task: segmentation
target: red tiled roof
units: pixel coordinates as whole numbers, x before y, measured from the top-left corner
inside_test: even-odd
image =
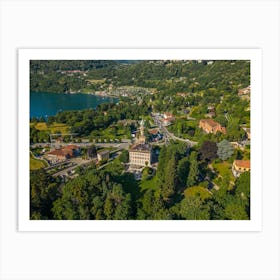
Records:
[[[236,167],[245,168],[250,168],[250,160],[235,160],[234,163],[236,166]]]
[[[73,150],[77,150],[80,148],[76,145],[71,144],[67,146],[62,149],[68,150],[70,149]]]
[[[165,114],[167,118],[169,118],[173,117],[173,114],[169,112],[165,112],[164,114]]]
[[[165,121],[173,121],[175,119],[172,117],[168,117],[163,120]]]
[[[61,149],[57,149],[59,150],[54,150],[48,153],[50,155],[61,156],[65,156],[69,154],[69,152]]]
[[[158,129],[150,129],[149,132],[151,134],[157,134],[158,133]]]
[[[214,127],[221,124],[219,124],[219,123],[211,119],[202,119],[201,122],[207,123],[209,126]]]

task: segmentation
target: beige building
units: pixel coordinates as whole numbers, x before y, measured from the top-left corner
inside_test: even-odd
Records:
[[[238,96],[243,100],[245,100],[250,101],[250,97],[251,89],[250,84],[248,87],[241,89],[238,90]]]
[[[144,166],[150,166],[151,164],[151,148],[149,144],[137,144],[133,146],[132,146],[130,150],[129,151],[129,162],[131,165]]]
[[[110,151],[108,150],[104,150],[97,152],[97,157],[98,161],[107,160],[109,159]]]
[[[140,135],[136,141],[136,145],[135,143],[129,150],[129,161],[130,165],[145,166],[150,166],[151,164],[152,153],[152,149],[150,145],[146,143],[146,139],[144,133],[144,129],[145,129],[144,125],[144,121],[142,120],[140,124]]]
[[[232,165],[232,170],[233,174],[235,177],[239,177],[241,173],[248,171],[250,171],[250,160],[234,160],[233,164]]]
[[[212,119],[201,119],[199,123],[199,128],[203,129],[206,133],[211,133],[216,134],[218,132],[222,132],[220,133],[226,134],[226,128],[222,126],[217,122]]]
[[[238,92],[238,96],[249,95],[250,95],[251,90],[251,86],[250,85],[245,88],[239,89]]]
[[[137,143],[141,144],[145,144],[146,142],[146,138],[144,133],[145,131],[144,121],[142,120],[141,119],[140,126],[140,135],[137,140]]]

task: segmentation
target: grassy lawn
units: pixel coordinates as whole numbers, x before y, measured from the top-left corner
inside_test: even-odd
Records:
[[[119,129],[115,130],[114,128],[110,127],[108,127],[108,128],[100,130],[95,130],[95,131],[91,133],[91,136],[95,138],[106,139],[118,139],[127,138],[131,136],[126,134],[124,129]]]
[[[63,123],[58,123],[54,122],[54,123],[48,126],[47,126],[46,122],[38,122],[35,126],[35,128],[41,131],[47,131],[51,133],[56,133],[54,132],[59,131],[63,134],[65,134],[69,133],[69,126]],[[33,125],[32,123],[29,125]]]
[[[250,148],[245,148],[245,150],[243,152],[243,159],[246,160],[250,159]]]
[[[152,179],[148,180],[141,180],[140,185],[141,190],[142,192],[148,189],[158,190],[159,188],[157,182],[157,178],[155,175]]]
[[[46,163],[44,161],[36,159],[30,154],[30,170],[36,170],[42,168],[46,166]]]
[[[217,170],[218,174],[223,177],[229,176],[230,180],[232,181],[236,180],[235,179],[232,173],[231,169],[232,165],[230,163],[226,162],[221,162],[223,163],[213,163],[212,165],[215,170]]]
[[[202,201],[210,197],[211,197],[211,193],[204,187],[200,186],[195,186],[187,188],[184,192],[185,197],[199,197]]]

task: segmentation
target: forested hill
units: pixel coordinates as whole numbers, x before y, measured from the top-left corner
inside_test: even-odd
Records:
[[[123,86],[137,86],[151,88],[167,93],[175,93],[180,91],[193,93],[212,88],[223,91],[230,92],[237,92],[238,88],[245,87],[250,84],[250,65],[249,61],[231,61],[227,60],[213,61],[187,61],[181,60],[137,61],[137,63],[125,63],[125,61],[100,61],[62,60],[42,61],[39,60],[30,62],[30,91],[63,92],[73,91],[86,92],[100,90],[105,90],[110,86],[116,87]]]
[[[36,74],[44,72],[46,74],[51,74],[56,71],[61,70],[61,71],[74,70],[88,71],[87,70],[102,68],[108,66],[113,66],[117,64],[118,63],[114,61],[98,60],[33,60],[31,61],[30,62],[30,70],[32,75],[36,75]]]

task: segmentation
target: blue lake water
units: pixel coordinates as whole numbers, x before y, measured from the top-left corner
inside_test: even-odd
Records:
[[[30,95],[30,118],[35,117],[40,117],[51,116],[56,115],[59,111],[74,110],[79,110],[92,108],[96,108],[99,104],[108,102],[112,103],[118,103],[118,98],[104,97],[87,94],[63,94],[55,93],[35,92],[31,92]]]

